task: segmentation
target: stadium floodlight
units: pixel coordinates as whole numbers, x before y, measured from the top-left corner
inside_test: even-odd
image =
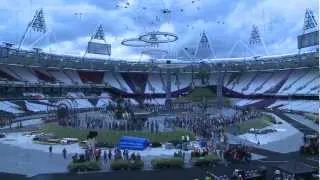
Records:
[[[44,16],[43,10],[42,9],[35,11],[35,14],[32,19],[27,26],[26,30],[25,30],[23,35],[20,40],[18,47],[19,50],[25,39],[26,35],[29,31],[31,29],[35,32],[46,33],[47,31],[46,22]]]
[[[110,56],[111,54],[111,44],[108,44],[105,39],[104,36],[104,32],[103,27],[104,26],[100,25],[99,26],[95,33],[91,38],[88,43],[86,50],[83,56],[83,58],[85,57],[87,53],[93,54],[106,55]]]

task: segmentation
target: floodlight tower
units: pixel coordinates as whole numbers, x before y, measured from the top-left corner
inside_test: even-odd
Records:
[[[210,58],[213,56],[213,52],[211,48],[211,45],[208,38],[207,34],[203,31],[201,35],[200,41],[196,50],[195,55],[196,57],[201,59]]]
[[[252,29],[249,40],[249,47],[254,48],[258,47],[262,45],[264,50],[267,56],[269,53],[263,40],[261,36],[257,25],[254,25],[253,24]]]
[[[35,32],[39,32],[45,34],[47,32],[46,21],[44,17],[44,14],[42,9],[36,11],[34,16],[33,17],[33,18],[28,24],[25,31],[24,32],[22,37],[21,38],[19,42],[18,49],[20,49],[20,48],[23,43],[25,39],[26,34],[28,33],[30,29],[34,31]]]
[[[254,46],[261,45],[261,39],[259,31],[257,26],[255,25],[253,25],[252,28],[251,35],[250,33],[249,45],[253,47]]]
[[[104,34],[103,26],[101,25],[99,25],[97,30],[96,30],[95,34],[92,35],[90,41],[89,39],[88,45],[85,52],[83,56],[83,58],[85,57],[87,53],[93,54],[106,55],[110,56],[111,54],[111,44],[108,44],[105,39]]]
[[[312,30],[316,29],[318,24],[315,18],[312,10],[310,9],[306,9],[304,21],[303,33],[305,33],[311,30]]]
[[[298,36],[298,50],[299,48],[298,54],[300,54],[302,48],[305,48],[314,46],[319,45],[319,40],[318,42],[319,35],[318,24],[313,14],[313,11],[310,9],[306,9],[304,20],[304,24],[302,32],[302,34]]]

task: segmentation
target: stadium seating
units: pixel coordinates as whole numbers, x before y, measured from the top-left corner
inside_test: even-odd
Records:
[[[78,71],[78,73],[82,82],[85,83],[89,83],[102,84],[103,80],[104,73],[102,72],[86,71]]]
[[[2,73],[1,72],[2,76],[2,77],[7,78],[9,80],[21,80],[20,77],[8,69],[7,66],[0,66],[0,70]]]
[[[281,72],[275,72],[267,78],[264,84],[262,84],[261,88],[257,91],[255,92],[258,94],[262,94],[268,91],[273,89],[275,87],[287,76],[288,72],[284,71],[279,71]]]
[[[256,73],[254,72],[250,72],[243,74],[240,78],[238,85],[237,83],[236,85],[232,90],[236,91],[237,92],[242,92],[246,89],[247,89],[248,86],[250,86],[250,83],[252,79],[256,76]]]
[[[72,85],[73,83],[71,79],[62,71],[50,71],[50,72],[54,78],[55,78],[57,82],[62,83],[68,85]]]
[[[122,77],[120,73],[113,73],[113,76],[119,84],[121,88],[121,90],[122,90],[128,93],[133,93],[133,92],[126,82]]]
[[[159,74],[149,74],[148,78],[147,82],[148,81],[147,85],[145,89],[145,93],[149,94],[153,93],[152,89],[153,90],[154,89],[154,93],[165,93],[165,89],[162,83],[161,78]]]
[[[254,94],[263,87],[264,84],[264,82],[265,84],[269,77],[273,75],[270,73],[259,73],[256,77],[251,83],[249,87],[244,92],[244,94]]]
[[[2,84],[13,83],[19,83],[24,86],[28,86],[34,83],[38,85],[45,83],[54,87],[58,86],[62,84],[70,86],[85,86],[86,89],[88,84],[101,84],[105,83],[118,90],[131,95],[144,93],[153,98],[144,101],[145,104],[160,105],[165,104],[165,99],[161,97],[165,94],[167,81],[165,72],[141,73],[133,73],[129,71],[125,73],[96,71],[56,70],[48,70],[44,68],[29,68],[21,66],[0,65],[0,80]],[[262,71],[234,72],[224,72],[223,83],[225,90],[229,90],[232,94],[245,96],[248,95],[263,95],[300,96],[317,96],[320,90],[319,81],[320,76],[317,69],[291,69],[282,71],[266,72]],[[49,102],[40,102],[45,96],[32,95],[20,92],[24,97],[22,106],[20,106],[8,101],[1,101],[0,106],[0,110],[11,113],[38,112],[46,112],[48,109]],[[179,95],[181,89],[189,87],[200,87],[207,85],[202,83],[200,78],[195,77],[190,73],[172,72],[171,79],[171,90],[174,96]],[[289,102],[286,100],[279,100],[267,107],[272,108],[277,108],[283,110],[292,110],[306,112],[316,113],[319,111],[315,107],[319,107],[319,102],[307,100],[297,100]],[[72,105],[76,104],[77,108],[83,109],[90,108],[102,108],[111,103],[111,98],[109,94],[98,96],[96,100],[88,100],[84,94],[74,93],[68,93],[67,97],[73,98]],[[260,99],[256,100],[242,99],[233,104],[237,106],[248,106],[263,101]],[[211,72],[208,85],[213,86],[217,86],[217,74]],[[53,92],[55,97],[58,93],[62,93],[62,100],[65,92]],[[130,99],[131,103],[137,105],[137,101]],[[88,92],[97,95],[99,91]],[[38,102],[30,101],[30,99],[38,99]],[[35,92],[32,88],[29,92]],[[51,97],[48,93],[45,97]],[[112,91],[105,90],[111,94]]]
[[[278,94],[285,95],[289,95],[294,93],[295,91],[296,93],[297,88],[301,86],[301,81],[299,80],[303,79],[308,73],[308,71],[302,70],[294,70],[290,75],[287,81],[286,81],[278,92]],[[300,81],[300,84],[299,82]]]
[[[32,73],[30,69],[22,67],[12,66],[11,66],[7,68],[9,69],[9,70],[13,72],[14,75],[18,77],[18,79],[32,83],[38,83],[39,81],[39,79]]]
[[[3,111],[9,113],[16,114],[20,114],[25,112],[22,110],[21,109],[19,106],[11,102],[7,101],[0,101],[0,111]]]
[[[297,87],[295,92],[293,93],[296,94],[308,94],[308,93],[311,89],[313,87],[317,86],[319,82],[319,74],[313,71],[311,71],[307,73],[307,75],[302,78],[298,81],[296,82],[297,86],[294,87]],[[313,93],[316,94],[318,93]]]
[[[43,104],[39,104],[31,101],[26,101],[25,99],[24,103],[25,101],[26,108],[28,111],[35,112],[47,112],[48,110],[48,106]]]
[[[192,79],[192,75],[190,74],[178,74],[178,78],[180,83],[180,86],[178,87],[179,91],[181,89],[183,89],[190,86]]]
[[[56,79],[47,71],[41,68],[34,68],[31,70],[38,78],[39,79],[43,81],[43,82],[47,82],[54,83],[56,82]]]
[[[110,86],[123,91],[128,93],[132,93],[132,91],[131,89],[123,79],[120,74],[116,73],[109,72],[105,72],[104,74],[103,81],[105,83],[110,85]]]
[[[75,84],[82,85],[83,83],[80,78],[79,74],[75,71],[70,70],[66,70],[65,73],[68,78],[70,78],[74,85]]]

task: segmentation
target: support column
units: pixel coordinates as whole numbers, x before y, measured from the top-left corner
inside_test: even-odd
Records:
[[[217,74],[217,84],[216,88],[217,102],[217,106],[218,108],[222,108],[224,104],[223,99],[223,94],[222,90],[223,86],[223,80],[224,76],[220,69],[218,69]]]
[[[166,106],[169,107],[170,107],[171,103],[171,71],[169,67],[166,70],[166,88],[165,86],[166,90]],[[167,64],[169,64],[172,62],[168,61],[167,60]]]

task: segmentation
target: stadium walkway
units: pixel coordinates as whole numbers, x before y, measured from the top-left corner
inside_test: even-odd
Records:
[[[318,133],[318,132],[311,128],[287,116],[282,112],[278,111],[276,111],[272,112],[283,120],[287,122],[297,129],[301,132],[305,134],[313,134]]]

